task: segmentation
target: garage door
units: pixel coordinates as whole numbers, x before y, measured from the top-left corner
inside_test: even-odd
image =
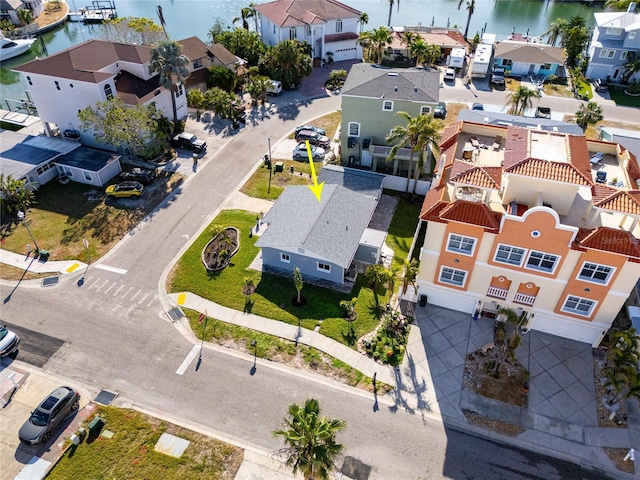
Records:
[[[333,57],[335,61],[349,60],[357,58],[357,47],[353,47],[349,48],[335,49]]]
[[[542,332],[591,344],[597,341],[602,332],[601,327],[587,322],[582,322],[578,320],[572,321],[536,313],[533,322],[530,326],[531,329]]]

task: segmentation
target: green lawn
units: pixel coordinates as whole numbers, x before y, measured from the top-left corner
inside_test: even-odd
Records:
[[[240,189],[241,192],[251,197],[272,200],[277,199],[282,192],[287,186],[294,185],[309,185],[313,183],[310,177],[311,172],[310,163],[292,160],[274,159],[273,163],[280,161],[284,162],[284,172],[279,172],[271,171],[271,184],[269,189],[269,180],[270,172],[265,165],[260,166]],[[317,175],[323,166],[323,162],[314,162],[314,167]],[[290,173],[290,167],[294,167],[294,174]]]
[[[609,87],[608,91],[612,100],[618,105],[636,107],[640,107],[640,96],[632,96],[625,93],[625,88],[615,87]]]
[[[104,428],[115,434],[109,439],[102,436],[90,440],[86,439],[78,447],[70,446],[60,460],[46,477],[49,480],[81,479],[86,480],[119,479],[145,479],[182,480],[187,479],[230,480],[234,478],[243,460],[243,453],[241,449],[206,436],[147,416],[132,410],[109,407],[101,407],[96,411],[107,420]],[[166,432],[191,442],[180,459],[155,451],[154,447],[161,435]]]

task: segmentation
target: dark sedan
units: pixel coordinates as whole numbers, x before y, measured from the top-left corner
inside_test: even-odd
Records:
[[[119,176],[123,181],[135,181],[140,183],[144,185],[148,185],[152,183],[156,176],[156,172],[154,170],[146,169],[135,167],[129,172],[122,171]]]
[[[56,429],[70,413],[78,410],[80,395],[77,391],[70,387],[64,386],[60,386],[44,399],[32,413],[30,417],[19,430],[19,437],[22,442],[31,445],[35,445],[49,440]]]

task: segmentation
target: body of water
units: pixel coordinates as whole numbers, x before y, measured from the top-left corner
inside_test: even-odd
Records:
[[[590,8],[581,3],[557,0],[476,0],[476,9],[471,21],[469,31],[470,36],[486,27],[487,32],[496,34],[498,40],[502,40],[515,29],[519,33],[529,32],[532,36],[540,35],[546,30],[550,22],[558,18],[569,18],[578,14],[585,18],[588,26],[593,25],[593,12],[602,11],[602,7]],[[233,18],[239,16],[241,9],[249,4],[250,0],[114,0],[119,16],[148,17],[159,23],[155,9],[157,4],[162,6],[168,34],[175,40],[195,35],[209,42],[208,32],[218,19],[225,26],[231,27]],[[392,16],[392,25],[415,25],[458,26],[463,32],[467,19],[467,11],[457,9],[458,0],[401,0],[399,9],[394,5]],[[89,39],[101,37],[102,26],[68,22],[62,27],[41,36],[49,55]],[[7,108],[4,98],[18,99],[23,96],[18,74],[10,70],[35,58],[46,56],[43,47],[38,41],[28,54],[3,62],[0,69],[0,96],[3,108]],[[347,4],[368,14],[369,20],[365,30],[387,24],[389,5],[388,0],[342,0]],[[67,0],[71,10],[77,10],[91,2],[87,0]],[[259,0],[255,3],[264,3],[268,0]]]

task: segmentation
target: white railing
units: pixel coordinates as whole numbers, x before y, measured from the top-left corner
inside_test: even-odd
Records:
[[[534,296],[529,295],[520,293],[516,293],[516,294],[513,301],[517,303],[519,303],[532,306],[535,301],[536,297]]]
[[[487,292],[487,296],[489,296],[501,299],[506,299],[508,291],[508,290],[490,286]]]

